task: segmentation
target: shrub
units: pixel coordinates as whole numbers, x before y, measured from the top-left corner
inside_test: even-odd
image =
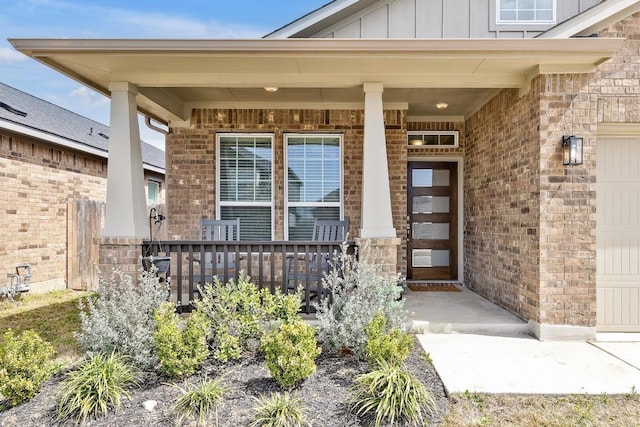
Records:
[[[323,279],[324,285],[332,294],[330,305],[328,297],[316,305],[319,327],[319,340],[326,346],[336,351],[349,350],[361,359],[365,353],[366,338],[365,330],[378,312],[382,312],[390,328],[403,327],[407,319],[407,313],[404,309],[404,300],[400,299],[401,289],[397,284],[399,277],[385,273],[382,265],[375,263],[375,253],[366,245],[361,249],[359,262],[351,255],[347,255],[347,246],[343,245],[341,253],[335,255],[331,262],[334,268]]]
[[[153,368],[157,363],[157,359],[153,337],[155,326],[153,311],[168,299],[168,290],[160,284],[154,267],[149,271],[139,270],[139,285],[134,285],[131,277],[115,269],[109,277],[100,275],[98,296],[80,299],[81,331],[75,335],[82,349],[90,356],[100,353],[108,355],[115,351],[128,356],[134,365],[143,369]]]
[[[266,364],[273,377],[282,385],[286,387],[291,387],[301,380],[307,378],[316,370],[315,359],[322,351],[317,346],[314,329],[300,320],[292,323],[284,323],[276,330],[264,334],[262,340],[262,348],[265,353]]]
[[[25,331],[18,336],[10,329],[3,334],[0,344],[0,394],[10,401],[14,406],[29,400],[39,391],[42,385],[52,373],[53,367],[51,360],[55,353],[53,346],[44,340],[36,333],[30,330]]]
[[[166,302],[154,311],[154,319],[156,323],[156,330],[154,334],[154,338],[157,353],[161,363],[161,371],[171,377],[183,377],[192,375],[209,354],[207,339],[210,333],[210,325],[205,315],[197,311],[192,311],[182,329],[179,316],[175,312],[175,304]]]
[[[427,413],[433,414],[436,409],[436,405],[432,394],[414,377],[397,366],[392,366],[384,361],[380,361],[377,370],[357,376],[354,380],[354,385],[351,389],[352,395],[348,401],[349,412],[354,412],[361,417],[371,416],[375,418],[373,424],[378,427],[385,422],[391,425],[403,419],[411,425],[421,426],[426,424],[425,417]]]
[[[368,362],[372,364],[382,360],[393,366],[401,366],[404,361],[408,356],[414,345],[413,337],[399,329],[398,327],[386,332],[386,319],[382,313],[378,312],[374,318],[366,328],[366,336],[367,340],[366,347],[367,358]]]
[[[134,367],[127,362],[125,357],[116,353],[107,356],[102,354],[97,354],[85,360],[78,369],[69,372],[61,387],[58,397],[58,404],[57,411],[58,419],[66,419],[75,415],[77,423],[84,423],[88,417],[104,415],[111,409],[118,410],[123,397],[131,397],[125,387],[137,384],[139,376]]]
[[[250,349],[251,345],[258,343],[265,323],[273,320],[288,321],[297,317],[297,312],[300,306],[300,294],[284,295],[278,291],[272,295],[268,289],[259,290],[246,275],[242,274],[236,283],[233,279],[224,285],[216,278],[213,284],[208,283],[199,289],[202,297],[194,302],[196,309],[206,315],[211,323],[213,334],[214,359],[225,362],[239,359],[244,351]]]
[[[255,409],[255,417],[250,427],[290,427],[311,426],[310,422],[306,421],[304,414],[304,408],[300,399],[292,396],[287,391],[283,394],[272,394],[268,397],[262,396],[260,399],[254,398],[259,404]]]
[[[215,409],[216,426],[218,422],[217,408],[223,396],[230,389],[224,386],[221,379],[209,380],[205,379],[199,384],[194,386],[186,384],[186,388],[176,387],[183,393],[178,399],[174,407],[174,411],[179,415],[178,424],[182,423],[183,418],[187,417],[192,418],[197,418],[199,425],[205,425],[212,409]]]

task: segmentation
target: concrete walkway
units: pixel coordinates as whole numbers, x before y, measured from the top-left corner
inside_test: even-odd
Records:
[[[413,326],[423,328],[423,333],[418,336],[421,346],[431,355],[435,366],[449,393],[477,392],[527,394],[624,394],[640,389],[640,336],[625,334],[607,335],[599,334],[596,342],[572,341],[540,341],[526,334],[528,330],[526,323],[465,288],[462,292],[408,292],[406,308],[414,313],[412,320]],[[622,338],[629,342],[619,342]]]

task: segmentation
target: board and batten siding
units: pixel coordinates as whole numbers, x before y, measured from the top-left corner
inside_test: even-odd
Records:
[[[311,37],[322,38],[516,38],[532,37],[554,25],[539,26],[529,24],[517,25],[496,25],[496,0],[383,0],[357,12],[334,25],[316,33]],[[562,22],[601,2],[603,0],[556,0],[557,14],[557,23]]]
[[[622,332],[640,332],[640,137],[636,138],[599,138],[597,149],[598,174],[597,189],[597,229],[596,233],[597,253],[596,284],[597,318],[597,330],[601,332],[609,331]]]

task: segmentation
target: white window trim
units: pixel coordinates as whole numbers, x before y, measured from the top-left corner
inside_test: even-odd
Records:
[[[274,216],[275,211],[274,206],[275,196],[274,192],[275,152],[275,138],[273,133],[244,133],[224,132],[216,134],[216,174],[215,178],[216,204],[216,219],[220,220],[222,206],[246,206],[267,207],[271,207],[271,240],[274,240],[275,219]],[[271,139],[271,148],[272,152],[271,167],[271,202],[224,202],[220,200],[220,137],[267,137]]]
[[[344,220],[344,138],[342,134],[325,133],[321,134],[311,133],[285,133],[283,139],[284,163],[283,167],[284,181],[284,239],[289,240],[288,232],[289,228],[289,220],[288,207],[339,207],[339,214],[340,220]],[[340,198],[339,202],[316,203],[310,202],[289,202],[288,199],[288,137],[338,137],[339,141],[340,156]]]
[[[146,189],[147,203],[150,206],[159,204],[160,200],[161,182],[157,180],[149,178],[147,181]],[[156,186],[156,201],[152,203],[149,199],[149,185],[151,184],[155,184]]]
[[[503,0],[495,0],[495,19],[496,25],[551,25],[556,24],[557,18],[557,0],[553,0],[552,10],[553,14],[553,19],[551,20],[500,20],[501,2]]]
[[[407,145],[410,147],[427,147],[431,149],[442,149],[459,148],[459,131],[407,131]],[[454,145],[418,145],[414,146],[410,145],[411,136],[416,136],[418,135],[439,135],[450,135],[454,137]]]

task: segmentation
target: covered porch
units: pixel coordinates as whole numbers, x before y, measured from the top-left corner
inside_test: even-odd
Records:
[[[235,201],[221,200],[220,147],[229,138],[248,133],[255,141],[266,136],[272,168],[269,200],[251,200],[271,214],[264,220],[269,232],[259,245],[278,244],[276,251],[289,252],[292,204],[288,190],[286,141],[289,135],[340,136],[340,193],[333,207],[339,217],[351,220],[351,237],[368,240],[382,249],[390,272],[407,273],[408,208],[408,161],[453,159],[460,164],[461,246],[458,260],[460,280],[526,319],[539,323],[573,323],[570,312],[554,315],[544,289],[566,279],[546,255],[552,250],[554,259],[570,258],[572,249],[561,247],[565,237],[552,235],[572,213],[544,210],[558,194],[545,186],[559,178],[578,189],[584,182],[563,175],[559,142],[566,124],[590,127],[586,113],[569,114],[589,74],[621,48],[622,40],[611,38],[574,38],[570,39],[412,40],[267,39],[263,40],[12,40],[19,50],[112,98],[109,180],[101,265],[139,265],[140,245],[149,232],[143,198],[137,111],[167,125],[167,245],[174,241],[194,242],[200,218],[223,219],[225,209],[239,208]],[[408,127],[437,130],[441,127],[460,130],[466,142],[454,152],[408,148]],[[560,117],[551,125],[543,116],[546,106]],[[588,327],[593,322],[592,313],[582,313],[577,322]],[[589,222],[589,212],[580,211],[575,221]],[[232,248],[232,252],[261,252],[245,246]],[[584,175],[595,175],[594,163],[585,166]],[[586,134],[585,144],[594,146],[593,134]],[[567,285],[584,288],[583,278]],[[568,96],[562,82],[572,85]],[[435,108],[445,100],[449,108]],[[525,191],[515,187],[524,181]]]

